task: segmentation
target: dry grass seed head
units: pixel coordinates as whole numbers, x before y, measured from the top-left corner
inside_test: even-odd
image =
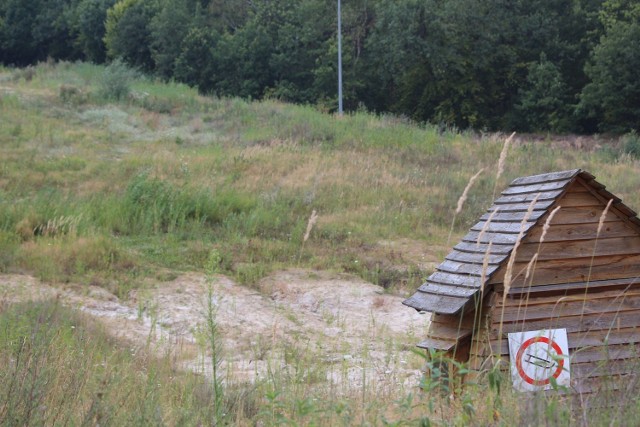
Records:
[[[505,141],[501,152],[499,158],[497,171],[497,175],[496,179],[497,179],[501,176],[504,171],[504,168],[509,147],[516,133],[517,132],[513,132]]]
[[[556,208],[552,210],[548,217],[543,226],[543,231],[540,239],[540,243],[544,242],[545,237],[550,227],[550,224],[552,220],[555,215],[561,208],[561,206],[557,206]]]
[[[471,188],[477,179],[484,170],[484,168],[480,169],[475,175],[471,177],[461,196],[458,201],[457,206],[455,213],[456,215],[460,213],[462,210],[464,204],[468,196],[468,194]]]
[[[540,193],[539,192],[531,202],[521,222],[520,230],[512,251],[511,252],[507,266],[504,281],[504,299],[510,290],[513,273],[513,269],[516,257],[517,252],[525,231],[527,223],[531,215],[539,197]]]
[[[535,253],[534,255],[529,262],[526,269],[525,273],[525,277],[524,279],[525,283],[530,276],[533,268],[538,258],[538,253]]]
[[[495,183],[494,190],[494,199],[495,197],[495,193],[499,180],[503,173],[507,155],[510,144],[512,140],[516,133],[517,132],[513,132],[505,141],[499,157],[498,163]]]
[[[491,251],[492,245],[492,241],[489,242],[489,243],[483,259],[483,262],[481,274],[481,279],[480,283],[481,283],[480,291],[481,295],[484,293],[485,283],[487,279],[487,273]]]
[[[495,207],[497,208],[493,211],[492,211],[490,215],[486,221],[478,235],[476,243],[477,248],[479,246],[482,238],[488,229],[494,217],[499,211],[499,207]]]
[[[605,208],[600,216],[599,222],[597,230],[597,237],[595,238],[598,238],[600,234],[603,227],[604,222],[610,208],[614,199],[610,199]]]
[[[303,238],[303,242],[305,242],[309,239],[313,226],[316,224],[318,216],[315,209],[314,209],[311,214],[309,218],[306,230]]]

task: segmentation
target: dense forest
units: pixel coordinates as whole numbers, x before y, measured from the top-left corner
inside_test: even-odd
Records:
[[[396,113],[420,121],[480,130],[513,130],[537,132],[621,133],[640,130],[640,1],[630,0],[342,0],[345,109]],[[106,62],[119,58],[132,67],[163,79],[171,79],[197,86],[202,93],[258,99],[268,97],[299,103],[308,103],[331,112],[337,107],[337,0],[0,0],[0,60],[4,65],[24,66],[49,59]]]

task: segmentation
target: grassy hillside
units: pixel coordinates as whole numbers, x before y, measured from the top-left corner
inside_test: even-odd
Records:
[[[0,69],[0,273],[28,273],[53,283],[73,281],[103,286],[121,298],[150,280],[167,280],[184,271],[221,272],[250,287],[271,271],[296,267],[353,273],[399,294],[410,294],[492,201],[493,196],[517,176],[580,167],[588,170],[631,207],[640,208],[640,164],[634,155],[640,152],[640,140],[632,136],[624,141],[609,141],[602,138],[517,138],[508,152],[503,175],[495,176],[505,136],[471,134],[363,112],[338,118],[309,108],[275,102],[204,98],[188,87],[151,81],[116,63],[107,69],[87,64],[44,64],[28,69]],[[526,414],[537,408],[514,404],[518,396],[498,395],[494,379],[458,399],[449,399],[453,385],[437,377],[423,386],[434,390],[429,394],[395,396],[315,396],[322,401],[289,399],[283,403],[274,392],[278,387],[248,388],[256,407],[241,411],[233,422],[277,424],[287,420],[304,425],[317,418],[326,423],[428,422],[425,412],[442,424],[488,423]],[[129,383],[134,398],[125,410],[137,411],[135,404],[146,405],[144,395],[157,400],[139,410],[140,416],[154,416],[155,407],[184,409],[185,398],[194,405],[208,401],[210,390],[198,392],[184,380],[186,391],[160,392],[150,382],[158,375],[176,375],[145,360],[120,355],[117,344],[107,343],[96,358],[113,353],[118,370],[134,372],[146,381]],[[53,351],[65,345],[84,353],[76,334],[44,338],[44,349],[34,345],[28,349],[64,357]],[[101,370],[87,370],[88,383],[76,388],[81,395],[99,393],[94,382],[111,381]],[[484,168],[454,222],[456,203],[472,175]],[[80,424],[92,402],[69,408],[71,422]],[[179,425],[183,416],[169,408],[156,421]],[[9,366],[26,347],[6,347],[15,349],[0,356]],[[4,307],[0,321],[10,325],[23,308],[9,311]],[[576,415],[560,411],[548,420],[568,424]],[[216,415],[203,411],[184,422],[211,421]],[[65,315],[50,322],[62,330],[69,321]],[[27,328],[39,329],[40,317],[18,316],[35,319]],[[13,384],[10,375],[0,377],[0,386]],[[11,376],[29,375],[17,365]],[[118,403],[117,385],[106,383],[113,388],[113,401]],[[541,404],[553,415],[554,401]],[[0,417],[5,416],[8,406],[0,406]],[[15,346],[15,338],[0,336]],[[134,424],[141,420],[113,419]],[[315,210],[318,222],[309,221]]]
[[[241,100],[202,98],[186,86],[152,82],[117,64],[106,70],[92,65],[63,63],[22,70],[2,70],[0,76],[0,133],[2,164],[0,168],[0,271],[25,271],[54,282],[87,277],[119,293],[127,290],[142,277],[167,274],[172,270],[201,270],[212,255],[220,270],[249,285],[271,270],[291,265],[351,272],[390,288],[408,282],[411,289],[448,250],[447,240],[456,203],[470,177],[485,167],[455,224],[453,242],[491,202],[494,188],[502,189],[514,176],[578,167],[587,168],[631,206],[640,206],[638,162],[612,143],[590,138],[578,149],[570,143],[543,140],[519,142],[509,151],[504,175],[495,183],[495,168],[504,138],[468,135],[430,126],[418,126],[396,117],[376,116],[364,112],[339,118],[317,112],[312,107],[297,107],[273,101],[254,103]],[[419,257],[392,244],[404,238],[423,250]],[[319,218],[307,241],[303,242],[308,219],[315,209]]]

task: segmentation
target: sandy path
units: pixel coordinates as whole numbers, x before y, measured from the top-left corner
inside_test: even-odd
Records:
[[[179,367],[207,373],[210,369],[207,346],[202,334],[207,312],[207,302],[211,291],[216,313],[216,320],[224,342],[224,371],[236,381],[252,381],[267,374],[268,368],[287,369],[287,349],[307,352],[324,363],[328,382],[341,384],[346,392],[349,387],[360,387],[364,378],[375,379],[381,384],[391,386],[416,384],[420,374],[415,364],[407,361],[414,356],[409,351],[424,333],[428,322],[428,315],[421,315],[401,304],[402,298],[384,293],[382,288],[350,276],[303,270],[290,270],[277,273],[262,280],[255,289],[238,285],[225,276],[206,277],[200,274],[186,274],[174,280],[132,292],[128,301],[121,301],[101,287],[89,286],[51,287],[30,276],[16,275],[0,275],[0,301],[16,302],[57,297],[63,304],[74,307],[99,320],[111,334],[135,348],[149,345],[159,353],[172,352]]]

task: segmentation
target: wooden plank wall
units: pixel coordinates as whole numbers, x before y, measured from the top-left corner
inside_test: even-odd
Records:
[[[474,323],[480,321],[474,318],[474,312],[469,312],[459,315],[433,314],[431,320],[428,333],[425,341],[421,342],[418,346],[424,348],[431,348],[442,351],[448,351],[448,356],[452,356],[459,361],[464,361],[468,360],[469,350],[467,345],[472,334]]]
[[[506,370],[509,365],[508,333],[545,329],[566,328],[571,358],[572,387],[576,392],[587,393],[596,391],[598,387],[604,384],[602,377],[609,375],[619,376],[637,373],[640,356],[640,288],[613,290],[594,293],[569,295],[565,297],[532,297],[527,300],[507,298],[503,306],[502,294],[496,294],[494,298],[494,308],[481,331],[480,335],[474,338],[471,348],[471,368],[476,369],[480,368],[480,363],[491,355],[504,361]]]
[[[558,284],[640,277],[640,234],[636,226],[613,208],[603,217],[603,226],[598,236],[598,225],[607,204],[578,178],[549,211],[557,206],[561,206],[551,221],[549,229],[542,242],[543,226],[548,216],[543,217],[538,224],[523,240],[517,252],[513,272],[512,289]],[[489,281],[500,292],[507,268],[500,268]],[[526,270],[536,253],[537,259],[525,284]]]
[[[612,208],[603,216],[607,201],[578,178],[562,197],[549,210],[562,206],[554,217],[542,243],[543,226],[548,216],[542,217],[537,225],[522,242],[516,254],[510,293],[503,306],[505,266],[495,273],[490,282],[495,290],[491,303],[492,311],[472,343],[470,360],[472,368],[476,369],[491,355],[506,362],[504,366],[509,367],[508,333],[545,329],[567,328],[571,358],[572,388],[579,393],[590,393],[612,382],[603,378],[613,375],[618,378],[638,373],[640,356],[640,235],[637,225],[627,220],[628,216]],[[526,271],[535,255],[537,258],[525,283]],[[598,236],[598,226],[602,217],[603,225]]]

